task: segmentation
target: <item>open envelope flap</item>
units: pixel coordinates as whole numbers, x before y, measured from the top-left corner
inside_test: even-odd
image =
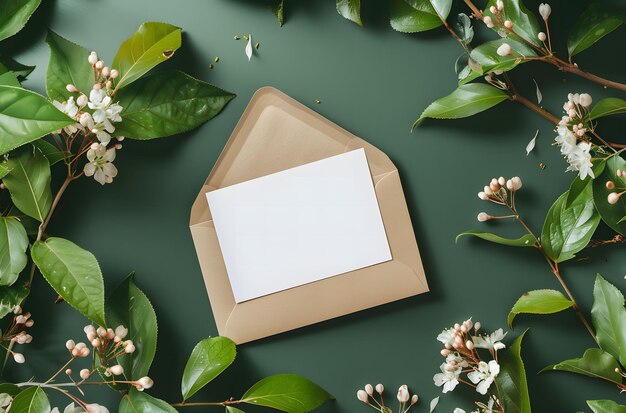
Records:
[[[218,330],[239,344],[428,291],[427,285],[398,173],[394,165],[382,151],[339,127],[274,88],[263,88],[256,93],[239,122],[192,207],[190,226]],[[383,263],[237,304],[234,298],[205,196],[206,192],[339,154],[359,148],[365,149],[393,259]]]

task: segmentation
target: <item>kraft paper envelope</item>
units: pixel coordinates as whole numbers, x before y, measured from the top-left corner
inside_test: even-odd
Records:
[[[255,93],[191,208],[190,227],[218,331],[239,344],[262,338],[426,292],[428,287],[397,169],[387,156],[380,150],[343,129],[274,88],[264,87]],[[233,295],[205,194],[211,191],[364,147],[393,260],[236,304]]]

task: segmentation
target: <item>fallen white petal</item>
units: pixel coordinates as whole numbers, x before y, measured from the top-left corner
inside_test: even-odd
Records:
[[[542,100],[542,94],[538,85],[538,84],[534,78],[533,80],[536,86],[536,93],[538,104],[541,104]]]
[[[250,34],[248,37],[248,42],[245,49],[246,56],[247,56],[249,60],[250,62],[253,53],[252,42],[252,38]]]
[[[539,131],[540,130],[537,130],[534,136],[528,144],[526,148],[527,156],[529,155],[531,151],[535,148],[536,143],[536,139],[538,135]]]
[[[430,405],[430,413],[432,413],[435,409],[439,402],[439,397],[435,397],[435,398],[431,400]]]

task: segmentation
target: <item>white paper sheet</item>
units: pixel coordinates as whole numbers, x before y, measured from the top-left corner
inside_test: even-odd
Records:
[[[392,259],[364,149],[360,149],[210,192],[206,194],[235,299],[238,303],[387,261]]]

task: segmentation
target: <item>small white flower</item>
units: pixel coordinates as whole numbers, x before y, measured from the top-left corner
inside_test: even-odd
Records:
[[[468,377],[472,383],[476,384],[476,391],[481,394],[486,394],[489,388],[499,373],[500,371],[500,366],[495,360],[491,360],[488,364],[483,361],[481,361],[478,366],[478,369],[468,373]]]
[[[501,341],[507,334],[500,328],[495,331],[489,335],[477,336],[472,337],[475,347],[490,350],[499,350],[505,348],[505,345]]]
[[[557,129],[558,135],[554,140],[560,145],[561,153],[566,156],[573,152],[576,147],[576,138],[574,134],[570,131],[568,127],[564,126],[558,126]]]
[[[584,180],[588,175],[595,179],[595,176],[592,169],[593,165],[591,161],[591,156],[590,152],[591,144],[587,142],[581,142],[567,155],[567,160],[570,165],[567,169],[567,171],[578,171],[581,180]]]
[[[592,102],[592,96],[586,93],[582,93],[584,94],[580,94],[579,99],[579,104],[585,107],[589,107],[590,106]]]
[[[88,58],[88,62],[92,65],[94,65],[97,63],[98,59],[98,57],[95,51],[92,51],[89,56]]]
[[[453,412],[454,413],[466,413],[463,409],[457,408],[455,408]]]
[[[498,55],[503,57],[511,55],[512,51],[512,50],[511,46],[507,43],[502,43],[498,48],[496,52],[497,52]]]
[[[121,338],[122,339],[126,337],[128,333],[128,329],[123,326],[124,325],[120,325],[116,327],[115,331],[115,335]]]
[[[100,404],[87,404],[86,407],[87,413],[110,413],[108,409],[104,406],[98,405]]]
[[[1,393],[0,396],[0,413],[4,413],[8,411],[13,400],[12,396],[6,393]]]
[[[460,367],[456,370],[452,371],[447,370],[448,363],[442,363],[440,366],[441,373],[436,373],[433,377],[434,384],[439,387],[443,386],[442,392],[446,393],[454,390],[459,383],[458,379],[462,369]]]
[[[549,4],[545,3],[541,3],[539,6],[539,13],[544,20],[547,21],[551,13],[551,7]]]
[[[96,181],[103,185],[106,183],[111,183],[118,172],[117,168],[113,164],[115,157],[115,148],[106,149],[104,145],[100,144],[96,149],[90,149],[87,153],[87,158],[89,161],[84,168],[84,172],[86,176],[93,176]]]
[[[451,345],[453,344],[455,340],[456,332],[454,328],[448,328],[450,329],[445,329],[437,336],[437,340],[444,344],[444,345],[447,344]]]

